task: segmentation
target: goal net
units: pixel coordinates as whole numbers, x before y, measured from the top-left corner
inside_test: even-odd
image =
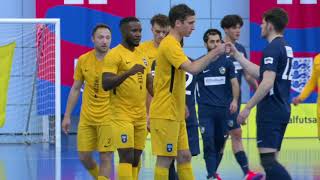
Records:
[[[60,147],[60,127],[61,121],[60,114],[60,21],[56,19],[0,19],[0,65],[0,79],[2,88],[0,88],[0,143],[58,143]]]

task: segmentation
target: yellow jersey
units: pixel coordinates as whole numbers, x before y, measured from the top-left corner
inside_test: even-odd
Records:
[[[80,115],[85,117],[80,123],[92,125],[97,125],[107,123],[109,123],[111,113],[110,108],[110,92],[103,91],[102,84],[102,72],[101,74],[103,64],[103,60],[98,60],[95,55],[95,50],[92,50],[80,56],[78,61],[76,67],[74,75],[74,80],[84,81],[84,89],[82,98],[82,102],[81,111]]]
[[[154,41],[153,40],[147,41],[146,41],[140,44],[139,47],[148,57],[149,61],[149,65],[151,65],[151,72],[154,77],[155,70],[154,72],[155,68],[156,62],[155,64],[156,57],[158,53],[158,50],[156,46],[155,48]]]
[[[147,91],[146,86],[147,74],[151,73],[150,71],[150,67],[148,64],[148,60],[145,54],[139,48],[135,48],[135,50],[131,51],[123,46],[124,45],[119,44],[108,53],[104,61],[105,61],[103,72],[109,72],[114,74],[119,75],[129,70],[136,64],[142,64],[145,68],[144,73],[138,73],[129,77],[124,81],[117,87],[111,91],[111,103],[113,115],[113,119],[118,120],[123,120],[132,121],[138,119],[145,119],[146,115],[146,99]]]
[[[176,40],[173,36],[169,34],[162,41],[158,49],[157,62],[155,69],[155,74],[153,86],[154,96],[151,105],[150,114],[150,118],[155,119],[168,119],[178,121],[186,120],[185,119],[185,71],[181,70],[180,67],[183,63],[188,61],[187,57],[184,53],[179,41]]]

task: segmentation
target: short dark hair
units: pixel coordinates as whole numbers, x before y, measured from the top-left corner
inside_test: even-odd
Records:
[[[281,8],[273,8],[267,11],[263,14],[263,17],[265,21],[270,23],[274,26],[275,30],[275,31],[280,33],[283,32],[283,31],[288,23],[288,15],[286,11]]]
[[[239,24],[241,28],[243,26],[243,22],[242,18],[238,15],[234,14],[228,15],[224,16],[222,20],[221,21],[220,25],[222,29],[223,29],[227,28],[226,29],[237,26]]]
[[[179,20],[183,22],[189,16],[193,16],[195,15],[195,11],[189,7],[185,4],[179,4],[172,7],[169,12],[169,19],[171,27],[174,27],[175,25],[176,20]]]
[[[208,40],[210,35],[214,35],[212,36],[216,35],[219,35],[220,41],[222,38],[222,36],[220,31],[216,29],[209,29],[204,33],[203,38],[203,40],[206,44]]]
[[[129,16],[131,17],[126,17],[120,20],[120,21],[119,25],[120,29],[125,25],[130,23],[131,22],[140,22],[139,19],[133,16]]]
[[[99,24],[98,24],[93,28],[92,33],[91,35],[94,36],[94,35],[99,28],[105,28],[109,30],[111,34],[111,29],[108,25],[101,23]]]
[[[154,15],[150,21],[151,25],[154,26],[154,24],[158,24],[161,27],[166,27],[170,25],[169,20],[169,19],[166,15],[160,14],[156,14],[158,15]]]

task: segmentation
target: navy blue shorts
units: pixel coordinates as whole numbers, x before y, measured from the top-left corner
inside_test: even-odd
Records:
[[[198,115],[199,117],[199,123],[200,131],[202,135],[202,138],[204,146],[204,152],[207,149],[211,151],[213,146],[216,149],[221,149],[224,145],[225,141],[228,136],[227,119],[227,108],[225,107],[210,106],[204,105],[199,105]]]
[[[232,114],[230,113],[229,112],[227,120],[228,130],[230,131],[238,128],[242,128],[241,127],[237,122],[237,117],[239,113],[239,111],[236,112]]]
[[[280,151],[282,142],[286,129],[288,123],[284,123],[266,122],[257,122],[257,147],[260,148],[271,148],[276,149],[279,151]]]
[[[196,156],[196,155],[200,154],[199,139],[198,125],[194,125],[190,126],[187,126],[187,130],[188,138],[189,148],[192,155],[192,156]]]

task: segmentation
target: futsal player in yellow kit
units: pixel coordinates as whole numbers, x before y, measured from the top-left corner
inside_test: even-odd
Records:
[[[77,102],[82,85],[84,84],[84,89],[79,123],[77,137],[77,146],[80,160],[84,166],[95,179],[102,180],[109,180],[111,172],[112,155],[115,148],[113,142],[110,105],[110,92],[107,92],[102,89],[101,76],[102,65],[106,54],[108,53],[111,40],[111,31],[109,27],[103,24],[99,24],[93,29],[92,38],[94,45],[94,49],[80,56],[74,74],[74,82],[70,91],[67,103],[67,106],[62,124],[63,130],[67,135],[70,129],[71,121],[70,116]],[[91,153],[95,150],[99,152],[100,158],[100,166],[98,166]]]
[[[128,17],[120,20],[120,27],[122,35],[122,42],[110,51],[106,57],[102,75],[103,83],[103,88],[106,90],[110,90],[111,94],[112,119],[115,131],[115,143],[117,147],[119,156],[118,177],[119,180],[129,180],[136,179],[138,175],[138,166],[141,154],[145,146],[147,129],[146,122],[146,105],[147,89],[150,94],[153,95],[152,88],[152,80],[150,68],[147,58],[142,51],[137,48],[141,39],[141,23],[136,17]]]
[[[159,45],[162,40],[168,33],[170,28],[169,24],[169,20],[167,16],[162,14],[158,14],[152,17],[150,22],[152,27],[151,28],[152,33],[153,35],[153,39],[151,40],[146,41],[140,44],[139,47],[148,57],[149,61],[149,65],[151,66],[151,70],[153,77],[156,63],[155,61],[158,50]],[[149,93],[147,99],[147,116],[149,115],[149,111],[150,103],[152,98]],[[146,119],[148,119],[147,123],[149,129],[149,117]]]
[[[153,154],[157,156],[156,166],[154,176],[155,180],[164,180],[168,179],[168,169],[173,159],[177,159],[177,167],[178,175],[180,180],[194,180],[191,163],[191,154],[189,150],[185,119],[185,71],[196,75],[217,58],[221,54],[225,52],[225,45],[222,44],[197,61],[191,62],[183,52],[180,42],[183,37],[188,37],[194,29],[195,19],[195,12],[185,4],[179,4],[171,8],[169,14],[169,19],[171,28],[169,34],[162,40],[158,49],[154,81],[154,96],[151,103],[150,114],[150,122],[152,149]]]
[[[293,100],[293,104],[296,105],[297,105],[302,102],[312,93],[316,86],[318,87],[317,109],[317,117],[318,135],[319,140],[320,138],[320,95],[319,97],[320,90],[320,86],[319,88],[320,82],[320,54],[318,54],[315,58],[311,76],[309,80],[303,89],[299,96],[295,97]]]

